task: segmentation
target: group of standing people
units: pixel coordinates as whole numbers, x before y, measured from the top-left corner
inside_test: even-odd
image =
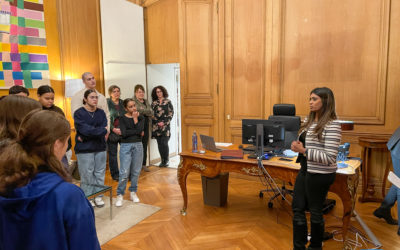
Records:
[[[71,128],[62,111],[54,105],[54,90],[49,86],[40,86],[38,90],[38,101],[27,97],[27,95],[10,95],[0,99],[0,249],[101,249],[96,233],[94,211],[82,190],[70,182],[71,178],[66,167],[61,164],[69,144]]]
[[[71,101],[71,110],[74,115],[75,127],[77,132],[75,150],[82,182],[89,184],[104,184],[104,178],[106,166],[106,150],[109,155],[109,165],[111,177],[118,182],[116,206],[122,206],[123,197],[128,180],[132,182],[129,188],[131,201],[140,202],[136,193],[138,181],[141,169],[148,172],[147,161],[147,148],[150,134],[149,133],[150,124],[152,123],[152,135],[157,141],[162,161],[160,167],[168,167],[168,143],[170,136],[170,123],[174,113],[172,104],[168,98],[168,91],[162,86],[158,86],[153,89],[154,95],[152,105],[145,98],[145,88],[141,85],[135,85],[133,98],[121,99],[121,90],[116,84],[109,87],[110,98],[106,98],[95,90],[96,82],[92,73],[83,73],[82,78],[86,88],[75,94]],[[102,207],[104,203],[100,195],[91,202],[93,206]],[[120,144],[120,164],[118,168],[118,144]]]
[[[71,128],[62,110],[54,105],[54,89],[46,84],[37,89],[38,101],[29,98],[29,91],[21,86],[16,86],[10,89],[10,95],[0,98],[0,249],[24,249],[28,247],[34,249],[100,249],[94,221],[94,206],[103,207],[104,203],[101,197],[88,201],[83,191],[75,185],[70,183],[71,179],[67,166],[65,154],[71,146],[70,136]],[[96,82],[92,73],[83,73],[82,78],[86,88],[76,93],[71,102],[71,107],[76,131],[75,150],[82,184],[104,184],[107,146],[109,151],[115,152],[110,158],[113,177],[118,176],[117,200],[116,205],[121,206],[128,178],[131,180],[131,199],[135,202],[140,202],[136,194],[137,183],[141,168],[146,165],[145,151],[148,142],[150,122],[153,122],[152,136],[160,143],[162,160],[161,167],[168,166],[168,142],[170,135],[170,124],[173,114],[173,108],[165,87],[159,86],[153,90],[155,97],[151,105],[144,99],[144,89],[142,85],[135,86],[135,97],[120,101],[120,88],[116,86],[110,89],[110,96],[109,100],[95,90]],[[121,144],[120,155],[121,167],[118,171],[116,155],[118,143]],[[109,139],[114,136],[114,141]]]
[[[48,85],[37,88],[38,101],[15,94],[0,99],[0,249],[11,246],[15,249],[23,249],[28,246],[34,249],[100,249],[95,227],[93,206],[101,206],[105,205],[100,197],[91,202],[87,200],[82,190],[70,183],[70,175],[62,164],[66,151],[70,146],[70,126],[61,109],[54,105],[54,90]],[[170,135],[170,124],[173,114],[173,108],[165,88],[159,85],[152,90],[152,101],[151,106],[144,97],[145,91],[142,85],[135,86],[135,97],[120,100],[120,88],[114,85],[109,88],[110,100],[106,98],[95,90],[96,83],[92,73],[84,73],[82,77],[86,87],[74,96],[71,104],[76,130],[76,143],[75,148],[82,182],[88,184],[103,184],[106,165],[106,150],[108,145],[111,175],[118,178],[117,199],[116,206],[121,206],[128,179],[131,179],[130,196],[133,202],[140,202],[137,193],[137,183],[142,166],[146,165],[145,156],[148,140],[150,123],[152,123],[152,137],[157,139],[161,160],[161,167],[168,165],[168,142]],[[291,149],[299,154],[297,161],[302,165],[296,179],[292,204],[293,214],[293,249],[306,249],[308,232],[305,211],[310,210],[311,238],[307,249],[321,249],[324,231],[323,204],[330,186],[335,181],[337,151],[341,140],[341,127],[336,117],[334,93],[328,88],[316,88],[310,92],[310,112],[299,132],[299,139],[291,143]],[[393,186],[380,206],[373,214],[379,218],[383,218],[390,224],[397,224],[398,220],[391,218],[390,209],[399,197],[399,189]],[[396,174],[398,175],[400,128],[389,142]],[[118,143],[120,143],[120,159],[121,165],[119,169],[116,157]],[[48,230],[42,230],[45,224]],[[48,237],[51,230],[52,237]]]

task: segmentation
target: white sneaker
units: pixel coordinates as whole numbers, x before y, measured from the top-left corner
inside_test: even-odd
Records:
[[[123,195],[119,194],[117,197],[115,205],[117,207],[121,207],[123,202]]]
[[[140,201],[136,193],[137,192],[131,192],[130,195],[131,200],[136,203],[140,202]]]
[[[100,208],[101,206],[102,208],[105,204],[103,200],[102,201],[102,197],[96,197],[94,200],[95,205]]]
[[[95,204],[93,199],[89,200],[92,207],[95,207]]]

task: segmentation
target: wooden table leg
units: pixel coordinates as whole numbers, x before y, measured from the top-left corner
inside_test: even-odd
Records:
[[[356,198],[356,190],[358,185],[359,179],[359,172],[357,168],[356,174],[347,176],[341,175],[337,175],[336,178],[341,178],[337,180],[336,179],[330,190],[332,192],[338,195],[342,202],[343,206],[342,229],[343,245],[343,249],[352,249],[348,241],[347,236],[348,229],[350,225],[350,220],[354,210]]]
[[[182,215],[186,215],[187,204],[188,202],[187,193],[187,189],[186,185],[187,175],[188,175],[190,171],[187,170],[182,157],[180,158],[180,162],[178,166],[177,175],[178,182],[180,186],[184,202],[182,210],[180,211]]]

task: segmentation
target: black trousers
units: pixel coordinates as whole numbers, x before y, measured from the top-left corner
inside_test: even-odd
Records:
[[[336,173],[326,174],[310,173],[302,167],[296,179],[292,204],[293,216],[293,241],[294,249],[305,249],[305,245],[307,244],[307,222],[305,212],[308,207],[311,215],[310,219],[311,223],[311,238],[309,248],[312,249],[322,249],[322,245],[324,229],[323,208],[323,204],[326,198],[330,186],[335,180]]]
[[[149,121],[147,117],[145,117],[144,128],[144,136],[142,137],[143,153],[143,161],[142,166],[146,166],[147,157],[147,153],[148,147],[147,149],[149,138]]]
[[[160,155],[162,163],[167,163],[169,159],[169,149],[168,142],[170,138],[169,136],[162,136],[160,137],[156,137],[157,142],[158,146],[158,148]]]
[[[110,173],[113,179],[118,179],[119,175],[119,171],[117,155],[118,147],[118,142],[112,142],[108,140],[107,142],[108,156],[110,158],[108,158]]]

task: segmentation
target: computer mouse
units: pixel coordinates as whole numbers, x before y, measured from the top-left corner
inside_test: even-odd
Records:
[[[239,149],[243,149],[243,145],[239,145]]]

